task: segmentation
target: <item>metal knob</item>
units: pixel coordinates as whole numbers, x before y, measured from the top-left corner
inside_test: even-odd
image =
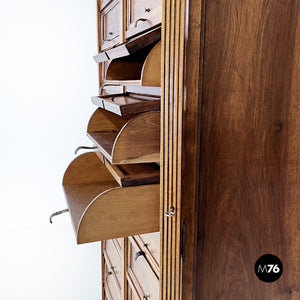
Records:
[[[152,10],[149,8],[145,8],[145,12],[150,12]]]
[[[145,252],[143,251],[139,251],[135,253],[134,258],[135,262],[138,258],[138,257],[143,256],[145,257]]]
[[[145,22],[145,21],[149,20],[145,18],[140,18],[138,19],[137,19],[134,26],[137,27],[138,23],[141,21]]]
[[[168,217],[174,217],[175,215],[175,210],[174,206],[171,206],[168,212],[165,212],[165,216]]]

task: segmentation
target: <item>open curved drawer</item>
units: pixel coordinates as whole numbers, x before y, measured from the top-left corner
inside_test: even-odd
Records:
[[[105,95],[92,97],[92,102],[99,107],[117,114],[121,116],[124,115],[140,113],[148,111],[159,110],[160,108],[160,98],[143,95],[136,95],[132,93],[124,93],[126,94]]]
[[[94,113],[91,118],[88,125],[87,132],[88,137],[92,140],[99,150],[111,164],[117,164],[142,163],[147,162],[159,162],[160,158],[160,111],[151,111],[136,115],[119,116],[115,114],[100,108],[98,108]]]
[[[63,186],[72,221],[73,226],[78,244],[109,239],[138,234],[151,232],[159,230],[159,184],[145,185],[127,187],[123,188],[119,186],[110,173],[94,152],[89,152],[79,156],[71,162],[65,173],[63,180]]]
[[[125,85],[129,83],[138,85],[147,86],[159,87],[161,84],[161,43],[160,41],[154,45],[151,45],[131,55],[124,57],[117,58],[112,60],[108,66],[106,73],[106,82],[117,81],[121,84]]]

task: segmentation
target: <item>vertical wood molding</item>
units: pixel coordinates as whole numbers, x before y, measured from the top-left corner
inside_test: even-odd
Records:
[[[181,192],[182,188],[181,184],[182,168],[182,142],[184,90],[183,75],[184,77],[185,14],[186,1],[165,0],[163,4],[162,37],[162,80],[161,129],[161,219],[161,242],[160,295],[160,299],[170,300],[180,299],[180,258],[180,230]],[[168,212],[172,206],[175,208],[175,216],[171,217],[165,216],[165,212]]]

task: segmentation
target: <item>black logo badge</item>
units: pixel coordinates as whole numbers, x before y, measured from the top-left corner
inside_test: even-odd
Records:
[[[258,278],[262,281],[267,282],[273,282],[279,279],[283,271],[283,265],[281,261],[277,256],[270,254],[266,254],[264,255],[263,255],[256,261],[255,266],[255,273]]]

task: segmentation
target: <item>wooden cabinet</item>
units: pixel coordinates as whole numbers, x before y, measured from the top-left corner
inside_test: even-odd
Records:
[[[87,133],[97,151],[77,157],[66,171],[63,185],[78,244],[102,239],[102,267],[103,299],[159,299],[163,300],[196,299],[285,299],[300,299],[299,273],[299,190],[300,182],[299,97],[300,93],[299,26],[300,22],[298,1],[227,1],[169,0],[164,2],[156,0],[98,0],[98,53],[93,58],[99,65],[99,93],[91,99],[97,108],[88,123]],[[255,261],[266,252],[276,255],[283,261],[284,268],[282,278],[272,284],[261,282],[254,274]]]

